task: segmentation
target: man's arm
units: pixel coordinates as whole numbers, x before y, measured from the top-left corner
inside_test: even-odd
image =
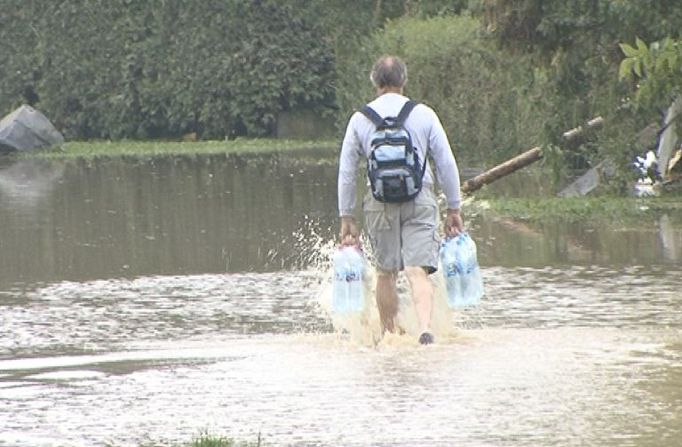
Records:
[[[348,124],[342,145],[339,163],[338,182],[338,201],[339,215],[341,219],[340,238],[341,245],[359,245],[359,231],[354,216],[356,204],[357,170],[361,152],[361,143],[354,128],[355,122],[358,118],[356,113],[351,118]]]
[[[464,227],[460,212],[461,197],[460,186],[460,178],[457,164],[450,145],[447,136],[437,115],[433,111],[433,123],[429,137],[429,145],[432,157],[434,159],[437,176],[441,187],[447,199],[447,212],[444,226],[445,236],[452,237],[464,231]]]

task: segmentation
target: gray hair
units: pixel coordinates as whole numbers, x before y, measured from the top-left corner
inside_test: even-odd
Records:
[[[379,89],[383,88],[392,87],[402,88],[407,81],[407,69],[405,64],[398,56],[381,56],[374,65],[370,74],[370,79],[374,86]]]

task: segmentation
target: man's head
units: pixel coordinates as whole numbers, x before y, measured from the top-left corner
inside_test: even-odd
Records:
[[[381,56],[374,65],[370,74],[370,78],[375,88],[381,92],[392,91],[397,92],[402,90],[407,81],[407,69],[405,63],[399,58],[395,56]]]

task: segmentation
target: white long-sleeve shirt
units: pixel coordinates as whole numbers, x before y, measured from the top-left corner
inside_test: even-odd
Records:
[[[446,196],[448,209],[459,209],[461,200],[459,171],[448,140],[439,118],[431,108],[423,104],[418,104],[409,115],[404,124],[412,139],[413,146],[419,151],[419,158],[427,163],[423,180],[424,188],[434,185],[434,176],[426,156],[428,152],[435,164],[438,182]],[[361,159],[367,160],[371,151],[371,136],[376,126],[360,112],[355,112],[349,121],[343,141],[339,163],[338,188],[338,204],[340,216],[350,216],[354,214],[356,203],[356,183],[358,166]],[[369,103],[370,107],[382,117],[397,116],[403,106],[409,100],[405,96],[395,93],[385,93]]]

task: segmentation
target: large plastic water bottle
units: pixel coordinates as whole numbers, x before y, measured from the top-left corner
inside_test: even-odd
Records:
[[[483,281],[477,259],[476,245],[472,238],[466,233],[461,233],[457,236],[443,241],[440,251],[440,257],[445,279],[448,303],[453,308],[459,308],[477,305],[484,293]]]
[[[364,290],[363,281],[365,273],[366,261],[362,252],[357,247],[342,247],[335,252],[333,259],[334,277],[332,299],[332,310],[336,313],[343,314],[363,311],[364,306]]]

